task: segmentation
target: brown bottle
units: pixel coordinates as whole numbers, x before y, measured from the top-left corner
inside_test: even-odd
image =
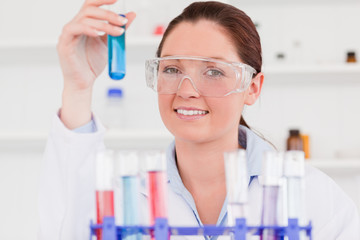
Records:
[[[298,150],[303,151],[303,143],[302,139],[300,135],[300,131],[297,129],[291,129],[290,131],[289,129],[289,134],[290,134],[287,140],[287,150]]]
[[[348,52],[347,53],[347,63],[355,63],[357,62],[356,57],[356,53],[352,51]]]

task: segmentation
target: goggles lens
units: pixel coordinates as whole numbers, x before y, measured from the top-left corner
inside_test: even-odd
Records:
[[[230,94],[234,92],[240,92],[245,90],[251,81],[252,77],[255,72],[253,68],[245,64],[239,63],[228,63],[214,59],[194,57],[171,56],[171,57],[158,58],[149,60],[146,61],[146,75],[147,85],[160,94],[175,94],[180,87],[183,81],[190,80],[197,92],[203,96],[216,97],[222,97]]]

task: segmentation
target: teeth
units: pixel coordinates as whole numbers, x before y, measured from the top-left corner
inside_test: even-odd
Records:
[[[177,109],[177,113],[184,115],[190,115],[188,116],[195,115],[203,115],[207,113],[207,111],[195,110],[191,110]]]

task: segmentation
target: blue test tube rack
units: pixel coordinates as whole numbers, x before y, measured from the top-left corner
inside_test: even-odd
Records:
[[[249,231],[253,235],[260,235],[263,229],[272,229],[276,231],[279,236],[287,236],[289,240],[298,240],[300,239],[299,235],[300,231],[306,231],[306,234],[310,240],[312,239],[311,234],[312,227],[311,222],[306,226],[299,226],[298,219],[288,219],[288,226],[250,226],[246,225],[246,219],[241,218],[236,220],[236,224],[234,227],[207,225],[200,227],[177,227],[169,226],[166,218],[157,218],[154,226],[116,226],[114,217],[104,217],[103,224],[96,224],[90,223],[90,227],[91,231],[90,240],[96,235],[96,229],[103,229],[103,240],[121,240],[123,234],[129,235],[139,233],[146,235],[154,234],[156,240],[168,240],[169,235],[207,235],[209,236],[234,234],[234,240],[246,240],[246,235]]]

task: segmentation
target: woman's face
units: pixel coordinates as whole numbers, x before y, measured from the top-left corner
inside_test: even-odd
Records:
[[[188,79],[183,81],[176,94],[158,94],[159,109],[162,119],[169,131],[178,139],[191,142],[202,143],[208,142],[234,135],[234,131],[237,131],[240,118],[246,98],[246,92],[231,94],[225,97],[205,97],[200,95],[194,88],[191,82]],[[222,28],[215,23],[207,20],[201,20],[195,23],[183,22],[176,26],[166,39],[162,49],[161,56],[184,55],[214,58],[229,62],[242,62],[236,53],[236,49]],[[184,115],[182,110],[194,110],[201,111],[194,115]]]

